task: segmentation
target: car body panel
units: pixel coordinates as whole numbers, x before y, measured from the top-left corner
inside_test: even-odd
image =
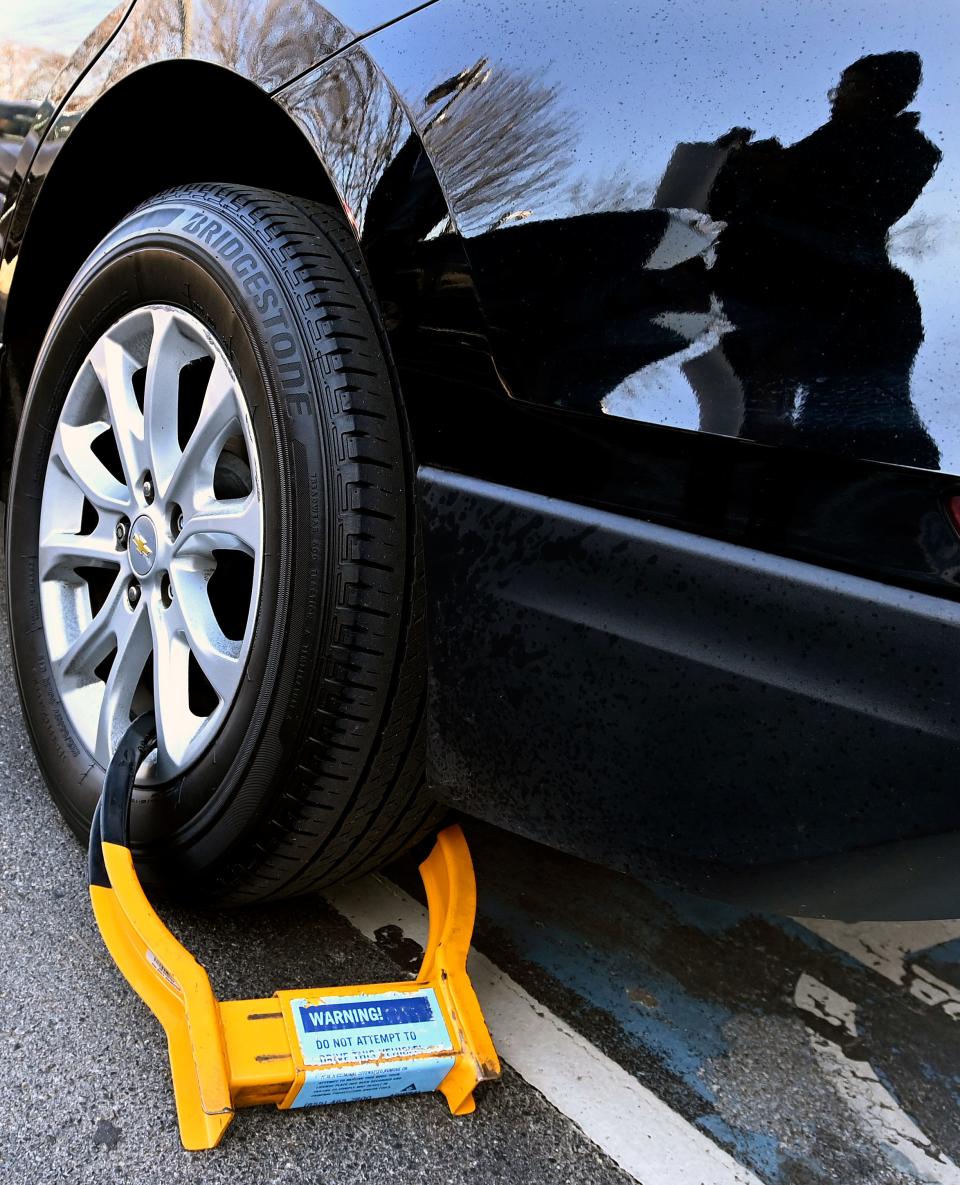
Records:
[[[668,426],[956,472],[960,461],[960,430],[949,391],[957,370],[957,325],[951,310],[960,266],[960,157],[955,153],[954,67],[960,48],[960,17],[950,0],[926,0],[908,12],[891,0],[797,6],[781,0],[761,10],[730,2],[712,5],[708,21],[696,0],[680,0],[664,9],[644,4],[610,5],[566,4],[546,17],[537,3],[501,5],[494,12],[463,0],[448,0],[369,40],[366,47],[423,126],[424,144],[443,179],[458,230],[467,240],[506,384],[515,398]],[[738,341],[700,375],[682,366],[709,353],[709,342],[746,332],[758,355],[748,361]],[[669,211],[690,207],[728,226],[697,231],[678,218],[662,233]],[[886,418],[857,402],[858,388],[869,382]],[[427,102],[434,88],[461,72],[453,91]],[[910,370],[909,394],[882,377]],[[846,317],[840,299],[864,307],[863,321]],[[836,340],[828,340],[820,317],[835,323]],[[838,88],[850,95],[842,106],[827,97]],[[760,320],[761,305],[774,306],[774,322]],[[818,361],[828,389],[816,390]],[[565,336],[550,324],[562,312]]]
[[[835,854],[960,829],[960,800],[955,792],[960,667],[954,659],[960,604],[803,562],[424,466],[420,475],[427,568],[432,579],[430,759],[447,798],[468,813],[626,871],[742,895],[759,875],[770,900],[774,869],[780,869],[780,894],[792,883],[791,912],[839,912],[834,884],[800,874]],[[873,904],[860,900],[858,916],[892,917],[907,906],[902,883],[891,880],[902,897],[898,904],[874,888]],[[952,867],[935,869],[943,888],[955,892]]]
[[[739,4],[718,5],[705,24],[692,6],[617,6],[595,23],[589,5],[571,4],[544,20],[537,5],[504,5],[495,16],[468,3],[447,0],[364,41],[416,123],[450,206],[452,226],[463,243],[501,391],[544,412],[534,428],[491,449],[483,431],[460,434],[442,463],[509,484],[661,518],[695,530],[749,541],[904,583],[929,582],[942,594],[957,595],[957,539],[928,491],[951,487],[960,457],[960,422],[951,393],[960,349],[956,318],[960,253],[960,162],[951,150],[953,62],[960,47],[960,17],[950,3],[925,3],[905,18],[899,6],[877,0],[848,5],[836,20],[833,6],[774,4],[756,23]],[[702,197],[682,169],[698,147],[735,158],[735,149],[714,147],[732,129],[754,128],[741,153],[784,157],[793,140],[827,135],[808,193],[788,208],[784,191],[811,162],[775,162],[784,176],[766,182],[763,162],[740,166],[743,216],[728,193],[719,204],[729,226],[698,243],[662,203]],[[924,74],[914,117],[874,135],[869,159],[857,159],[858,120],[833,133],[826,93],[864,54],[863,29],[873,50],[899,49]],[[879,186],[855,188],[859,167],[877,170],[896,193],[878,212],[869,205]],[[865,525],[858,492],[877,481],[884,489],[882,513]],[[830,176],[851,156],[853,162],[830,192]],[[883,150],[919,157],[914,163],[883,159]]]

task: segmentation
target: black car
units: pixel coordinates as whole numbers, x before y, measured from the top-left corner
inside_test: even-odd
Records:
[[[111,752],[132,717],[153,708],[159,743],[140,771],[132,828],[146,877],[197,894],[247,902],[309,891],[386,863],[435,826],[442,804],[621,869],[795,912],[894,917],[960,913],[960,406],[960,185],[956,74],[960,21],[956,1],[839,3],[501,3],[344,0],[335,14],[310,0],[139,0],[111,11],[72,56],[30,49],[31,30],[1,47],[11,69],[1,125],[0,304],[9,620],[22,704],[41,768],[70,826],[85,836]]]

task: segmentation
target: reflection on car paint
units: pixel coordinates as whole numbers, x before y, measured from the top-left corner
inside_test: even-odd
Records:
[[[538,402],[647,420],[657,419],[656,399],[678,385],[694,395],[697,416],[680,425],[774,444],[833,449],[868,459],[938,468],[941,454],[910,399],[910,371],[923,335],[914,283],[888,257],[888,234],[907,215],[939,164],[942,152],[918,129],[919,114],[906,110],[922,80],[919,54],[903,51],[862,57],[846,68],[832,93],[830,117],[810,135],[786,147],[773,137],[759,142],[749,128],[732,128],[712,142],[678,144],[647,209],[520,221],[522,211],[499,215],[491,229],[468,238],[468,251],[494,335],[506,327],[499,349],[509,391]],[[496,76],[484,62],[444,84],[487,99],[469,126],[500,128],[493,111],[513,107],[524,114],[510,123],[504,159],[528,171],[525,179],[510,178],[531,202],[548,179],[543,164],[561,154],[568,127],[549,107],[554,95],[509,72]],[[474,167],[482,152],[459,168],[449,196],[464,203],[472,219],[487,225],[503,202],[497,182]],[[444,141],[429,140],[438,167],[461,139],[457,125]],[[655,383],[644,381],[648,368],[657,368]]]
[[[955,167],[935,173],[951,124],[946,48],[956,31],[942,7],[925,13],[925,24],[892,53],[891,7],[875,2],[865,23],[885,52],[841,55],[854,39],[846,12],[827,33],[825,11],[813,6],[794,22],[780,5],[754,30],[743,13],[719,12],[710,29],[693,31],[686,3],[660,18],[690,70],[638,36],[639,12],[616,10],[571,66],[563,45],[584,15],[578,6],[538,25],[528,5],[517,5],[487,32],[461,8],[428,10],[417,22],[433,70],[400,59],[405,37],[397,30],[373,37],[368,48],[400,89],[439,176],[473,264],[498,364],[512,396],[550,406],[571,406],[661,424],[904,464],[948,469],[960,461],[953,412],[943,387],[932,389],[955,345],[945,331],[941,293],[925,351],[918,312],[917,271],[946,280],[957,237],[953,223],[939,215],[945,191],[956,190]],[[707,276],[704,262],[673,277],[680,290],[661,294],[636,280],[652,212],[695,210],[726,224],[717,243],[718,270]],[[581,218],[617,212],[638,214],[636,225],[623,221],[618,253],[579,273]],[[510,276],[485,268],[488,235],[516,235],[496,250],[515,256]],[[546,257],[533,229],[552,222],[566,229],[561,258]],[[532,302],[510,304],[516,278],[552,269]],[[551,348],[563,337],[563,361],[523,359],[531,347]],[[871,233],[887,242],[886,258],[865,248]],[[584,376],[598,365],[609,373],[585,391]],[[538,44],[540,53],[521,62],[520,45]],[[825,117],[816,110],[828,90],[834,100]],[[711,136],[676,135],[714,125]],[[749,44],[761,44],[770,55],[747,53]],[[570,252],[563,286],[555,281]]]

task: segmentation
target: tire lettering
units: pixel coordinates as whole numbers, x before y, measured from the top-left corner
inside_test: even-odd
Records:
[[[306,392],[302,392],[292,395],[285,395],[284,400],[287,408],[288,414],[307,415],[312,415],[309,398]]]
[[[45,698],[42,698],[39,707],[41,722],[50,737],[54,740],[58,759],[65,760],[68,752],[75,758],[80,755],[80,748],[72,736],[62,711],[59,705],[60,701],[51,677],[47,675],[40,680],[40,686],[45,693]]]
[[[256,272],[252,275],[248,275],[244,281],[244,288],[250,295],[254,295],[257,290],[264,287],[267,282],[267,278],[264,272],[261,270]]]
[[[197,237],[201,240],[211,245],[213,237],[223,229],[221,224],[215,220],[212,220]]]
[[[306,369],[302,360],[297,356],[298,348],[296,340],[291,331],[290,317],[280,303],[276,290],[269,284],[267,275],[258,265],[257,259],[251,252],[243,250],[245,243],[235,234],[216,220],[200,212],[192,214],[183,231],[194,235],[220,253],[223,259],[231,262],[232,269],[241,280],[244,289],[253,299],[256,308],[262,315],[272,309],[278,310],[264,321],[264,329],[278,329],[270,337],[270,347],[278,368],[287,414],[314,415],[314,405],[306,386]]]
[[[291,334],[285,331],[282,331],[271,336],[271,343],[275,356],[279,359],[289,358],[291,354],[296,353],[296,344]]]
[[[196,212],[190,217],[184,229],[185,233],[197,234],[202,226],[206,223],[208,217],[204,213]]]
[[[302,363],[298,360],[286,363],[282,363],[279,367],[280,373],[291,376],[282,379],[281,385],[286,388],[302,385],[304,381],[304,371]]]
[[[272,328],[278,324],[282,324],[284,328],[290,328],[290,323],[285,310],[281,309],[274,316],[265,320],[264,324],[266,328]]]
[[[271,307],[277,307],[279,302],[275,290],[271,288],[265,288],[263,292],[259,293],[255,302],[256,307],[259,312],[264,313]]]
[[[287,394],[283,396],[289,414],[306,415],[313,415],[313,403],[306,388],[306,371],[301,357],[290,357],[299,353],[295,336],[285,328],[270,335],[270,347],[277,365],[281,386]],[[264,322],[267,327],[279,323],[285,326],[289,326],[289,320],[283,308]],[[294,392],[289,389],[300,387],[300,391]]]
[[[215,245],[220,249],[221,255],[225,260],[231,260],[243,249],[243,244],[241,240],[234,235],[230,235],[228,231]],[[227,238],[226,243],[223,243],[223,238]]]

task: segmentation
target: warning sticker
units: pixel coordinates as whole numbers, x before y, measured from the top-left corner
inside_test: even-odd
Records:
[[[455,1064],[454,1050],[433,988],[425,988],[410,992],[389,991],[351,996],[325,996],[289,999],[289,1005],[305,1070],[305,1080],[291,1106],[296,1107],[435,1090]]]
[[[155,971],[174,989],[178,992],[182,992],[180,986],[176,980],[166,967],[162,964],[155,954],[148,948],[145,953],[146,960]]]
[[[290,999],[289,1004],[305,1068],[348,1062],[368,1062],[430,1054],[446,1054],[454,1051],[434,990],[426,988],[413,992],[393,991],[352,996],[326,996]]]
[[[428,1057],[400,1062],[392,1062],[355,1068],[315,1069],[306,1071],[306,1078],[290,1107],[297,1107],[384,1097],[398,1094],[428,1092],[436,1089],[454,1065],[455,1058],[452,1054],[445,1057]]]

